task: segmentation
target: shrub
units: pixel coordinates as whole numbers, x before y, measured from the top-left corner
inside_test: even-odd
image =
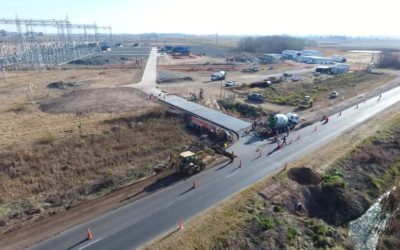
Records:
[[[38,144],[50,144],[54,142],[55,140],[56,142],[57,137],[54,135],[50,133],[47,134],[39,138],[37,141]]]

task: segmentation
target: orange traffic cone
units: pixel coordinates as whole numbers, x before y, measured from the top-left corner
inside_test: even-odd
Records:
[[[89,227],[87,230],[87,240],[92,240],[93,237],[91,231]]]
[[[192,189],[195,189],[197,185],[196,181],[194,180],[193,179]]]
[[[181,230],[185,227],[183,225],[183,221],[181,218],[179,221],[179,230]]]

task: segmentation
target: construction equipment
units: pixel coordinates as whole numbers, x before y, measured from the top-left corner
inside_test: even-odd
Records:
[[[224,71],[218,71],[220,72],[213,73],[211,76],[211,81],[225,80],[226,76],[226,72]]]
[[[310,96],[306,95],[303,99],[299,101],[299,103],[298,108],[301,109],[305,109],[309,108],[313,106],[313,100]]]
[[[286,114],[279,114],[271,115],[268,120],[268,124],[271,129],[278,132],[286,132],[288,128],[292,130],[298,124],[299,120],[299,118],[297,114],[292,113],[288,113]]]
[[[177,173],[186,175],[190,176],[205,169],[205,164],[202,160],[203,156],[204,156],[204,152],[200,151],[196,153],[194,153],[190,151],[184,151],[177,156],[176,154],[171,154],[170,159],[170,167],[175,167]]]

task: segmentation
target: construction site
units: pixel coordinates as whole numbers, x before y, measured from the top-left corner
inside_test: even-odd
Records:
[[[377,96],[398,86],[399,72],[387,69],[371,73],[370,66],[378,61],[375,52],[363,51],[356,52],[335,47],[308,47],[309,51],[319,50],[326,57],[339,56],[346,59],[347,69],[339,74],[333,74],[335,66],[310,64],[301,61],[275,57],[266,63],[266,55],[239,51],[230,43],[204,41],[190,42],[180,39],[162,39],[152,35],[145,35],[136,39],[113,33],[112,27],[93,24],[76,24],[67,19],[16,19],[0,19],[0,136],[0,244],[8,249],[19,249],[31,246],[63,231],[168,188],[190,183],[189,189],[178,196],[203,186],[195,176],[205,172],[223,172],[234,164],[239,170],[247,162],[255,161],[242,155],[246,146],[257,147],[256,155],[262,158],[273,154],[296,141],[291,133],[300,135],[300,129],[319,128],[315,123],[327,124],[330,117],[350,108],[355,109]],[[293,182],[290,190],[297,192],[304,173],[309,173],[313,186],[321,183],[321,176],[301,167],[300,173],[292,169],[289,175]],[[276,193],[268,193],[262,185],[263,192],[284,207],[292,206],[293,197],[286,199],[290,194],[275,200]],[[214,246],[200,244],[203,248],[218,247],[233,247],[235,243],[229,235],[226,245],[217,241]],[[241,246],[250,248],[279,246],[279,244],[264,245],[240,241]],[[257,233],[252,225],[237,234]],[[319,217],[334,225],[328,216],[318,214]],[[177,247],[166,239],[167,250]],[[278,182],[273,190],[283,186],[285,182]],[[278,146],[268,154],[266,147]]]

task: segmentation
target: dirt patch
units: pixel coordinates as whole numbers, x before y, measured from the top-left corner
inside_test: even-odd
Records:
[[[143,107],[152,107],[157,106],[157,104],[149,100],[145,94],[138,90],[133,88],[100,88],[96,89],[86,89],[73,91],[58,97],[40,102],[40,109],[45,112],[54,113],[74,113],[81,112],[88,113],[93,112],[102,113],[127,111]]]
[[[192,77],[176,73],[173,73],[169,71],[158,71],[157,74],[157,83],[160,84],[174,83],[178,82],[187,81],[193,81],[193,79]]]
[[[53,82],[47,85],[47,88],[54,89],[75,89],[83,86],[81,84],[77,82],[72,82],[56,81],[58,82]]]
[[[308,167],[301,167],[297,168],[293,168],[288,171],[288,177],[293,180],[302,185],[316,185],[320,183],[322,179],[321,175],[317,172]]]

